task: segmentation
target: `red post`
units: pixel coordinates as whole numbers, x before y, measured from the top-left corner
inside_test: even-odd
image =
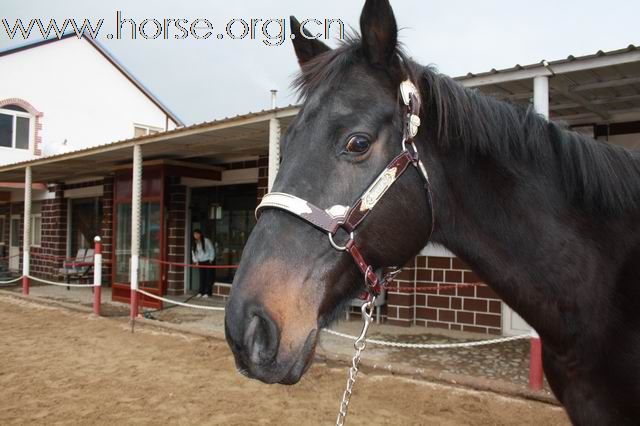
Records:
[[[543,377],[542,354],[542,348],[540,339],[538,335],[534,333],[530,340],[530,360],[529,383],[529,388],[532,390],[539,391],[543,389]]]
[[[138,315],[138,305],[139,303],[138,298],[138,294],[137,290],[133,289],[131,289],[130,312],[130,316],[133,321]]]
[[[22,294],[25,295],[29,295],[29,279],[28,277],[23,275],[22,280]]]
[[[93,311],[95,315],[100,316],[101,298],[102,264],[102,248],[101,239],[98,235],[94,239],[95,244],[94,253],[94,285],[93,292],[94,296],[93,303]]]

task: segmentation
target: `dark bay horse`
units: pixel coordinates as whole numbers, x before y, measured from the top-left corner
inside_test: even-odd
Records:
[[[282,140],[282,162],[273,190],[294,195],[319,206],[351,205],[399,152],[404,129],[399,88],[402,81],[410,79],[418,89],[423,103],[419,114],[422,122],[415,144],[430,178],[432,202],[425,195],[425,184],[417,169],[410,168],[391,186],[354,235],[364,258],[377,268],[406,264],[427,242],[433,217],[435,221],[431,241],[448,248],[464,261],[542,336],[544,369],[553,391],[575,424],[640,424],[640,154],[577,134],[543,118],[531,109],[513,105],[464,88],[449,78],[411,61],[398,46],[396,21],[387,0],[367,0],[361,18],[361,37],[348,40],[335,49],[301,36],[296,19],[291,22],[298,35],[292,42],[302,70],[296,82],[305,104]],[[268,383],[296,384],[312,362],[319,331],[342,313],[346,303],[363,289],[362,274],[349,255],[331,248],[326,235],[294,215],[275,209],[264,210],[248,241],[227,308],[225,333],[241,373]]]

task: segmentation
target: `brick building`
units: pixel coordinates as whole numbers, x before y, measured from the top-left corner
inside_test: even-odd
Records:
[[[289,106],[136,137],[71,152],[0,166],[0,181],[6,182],[4,193],[0,193],[0,240],[6,253],[20,251],[22,246],[24,173],[29,168],[33,178],[34,201],[31,207],[32,248],[31,274],[54,278],[62,257],[74,256],[79,240],[98,233],[103,239],[106,264],[103,271],[105,285],[111,285],[114,300],[128,301],[130,276],[132,185],[132,153],[138,149],[142,156],[142,177],[140,285],[144,290],[164,295],[179,295],[193,292],[197,280],[192,270],[162,262],[190,262],[190,231],[198,227],[216,244],[217,264],[235,264],[239,262],[244,244],[255,222],[253,211],[277,172],[279,136],[298,113],[298,106]],[[462,84],[519,102],[546,99],[547,109],[539,111],[607,142],[632,147],[640,146],[640,51],[632,47],[617,51],[538,64],[459,78]],[[442,247],[429,246],[407,264],[390,289],[382,313],[384,320],[393,324],[493,334],[515,334],[528,328],[488,287],[455,285],[477,283],[479,278],[459,259]],[[221,296],[229,295],[234,270],[222,270],[217,273],[215,292]],[[19,270],[21,257],[11,258],[9,268]]]

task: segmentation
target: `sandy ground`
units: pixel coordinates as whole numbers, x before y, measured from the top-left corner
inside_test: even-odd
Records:
[[[330,424],[334,422],[347,371],[345,365],[316,364],[296,386],[268,386],[244,378],[236,373],[229,350],[223,341],[166,331],[148,326],[138,327],[133,335],[126,322],[120,319],[101,318],[0,295],[0,355],[0,424],[231,424]],[[562,409],[551,405],[387,375],[363,374],[358,381],[350,409],[348,424],[527,425],[567,425],[568,421]]]

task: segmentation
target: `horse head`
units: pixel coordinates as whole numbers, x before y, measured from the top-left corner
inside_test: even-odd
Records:
[[[296,36],[293,42],[301,72],[296,82],[304,100],[300,112],[288,128],[281,142],[282,161],[272,192],[292,195],[306,209],[306,202],[330,211],[354,205],[366,189],[372,186],[385,168],[402,150],[405,113],[400,86],[406,79],[418,83],[398,45],[395,17],[387,0],[368,0],[361,14],[361,38],[348,40],[335,50],[316,40],[307,38],[293,16],[290,22]],[[341,314],[350,300],[365,289],[362,272],[349,254],[334,248],[323,230],[310,225],[295,214],[274,208],[264,208],[245,248],[240,266],[235,277],[225,319],[226,337],[235,357],[238,369],[245,375],[270,383],[296,384],[311,363],[320,331]],[[410,168],[391,185],[383,188],[384,195],[353,234],[363,258],[377,269],[404,264],[427,243],[432,222],[424,181],[417,168]],[[350,237],[340,226],[333,236],[336,246]]]

